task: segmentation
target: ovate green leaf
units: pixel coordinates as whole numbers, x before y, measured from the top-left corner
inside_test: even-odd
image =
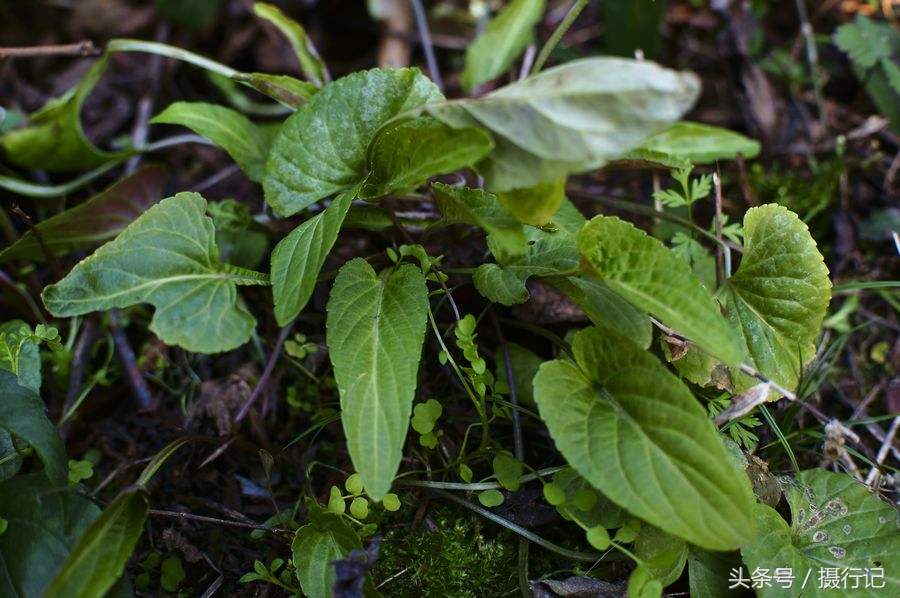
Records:
[[[91,524],[79,538],[65,562],[44,594],[44,598],[92,598],[104,595],[115,583],[121,574],[142,532],[149,507],[144,488],[134,487],[126,490],[104,509],[100,516]]]
[[[525,188],[564,178],[569,174],[594,170],[640,143],[643,139],[666,128],[681,117],[693,104],[699,92],[699,82],[693,74],[670,71],[650,62],[608,58],[590,58],[575,61],[550,69],[479,98],[432,103],[424,107],[428,113],[455,128],[480,126],[489,130],[494,138],[496,148],[477,167],[484,176],[487,189],[497,191]]]
[[[660,242],[630,224],[615,217],[596,216],[577,235],[578,248],[596,275],[614,291],[636,306],[654,315],[665,324],[673,328],[728,364],[739,364],[744,354],[732,330],[721,314],[717,303],[692,272],[689,264],[678,258]]]
[[[85,137],[80,119],[81,108],[85,100],[102,76],[108,61],[108,55],[103,55],[85,74],[76,87],[61,97],[51,100],[40,110],[30,115],[30,123],[27,127],[10,132],[0,137],[0,148],[9,162],[24,168],[33,168],[53,172],[85,170],[115,159],[127,156],[131,151],[106,152],[99,150]]]
[[[151,124],[163,124],[182,125],[205,137],[226,151],[250,179],[257,182],[261,181],[269,148],[270,138],[248,119],[237,111],[218,105],[200,102],[175,102],[151,120]]]
[[[374,198],[405,190],[411,190],[425,182],[430,176],[449,173],[473,164],[485,156],[494,146],[489,134],[478,128],[454,129],[434,119],[425,117],[397,123],[387,127],[377,136],[369,153],[368,166],[370,171],[360,192],[360,198]]]
[[[462,75],[462,85],[467,91],[471,91],[483,83],[503,74],[534,39],[534,28],[541,19],[545,6],[545,0],[513,0],[487,24],[484,31],[467,47],[465,66]]]
[[[800,474],[799,486],[789,487],[786,492],[791,511],[790,525],[771,507],[761,504],[756,505],[754,511],[759,531],[756,541],[743,547],[741,552],[749,571],[759,568],[791,568],[796,579],[790,590],[773,582],[772,586],[758,589],[756,594],[762,598],[777,597],[826,597],[836,595],[871,597],[892,596],[900,593],[900,517],[897,510],[867,490],[865,486],[846,474],[808,469]],[[820,588],[822,569],[837,571],[837,585],[829,588]],[[882,588],[866,587],[865,570],[883,569],[883,576],[875,582]],[[803,581],[808,575],[810,579],[803,588]],[[842,576],[844,569],[850,572],[846,577]]]
[[[647,522],[699,546],[717,550],[733,549],[753,537],[753,525],[749,514],[754,500],[749,482],[727,450],[704,411],[684,385],[648,353],[618,333],[594,327],[577,333],[573,345],[577,364],[560,360],[543,363],[534,381],[535,399],[557,447],[569,463],[588,481],[611,500]]]
[[[475,225],[484,229],[488,235],[488,244],[499,260],[522,254],[526,246],[526,239],[522,225],[512,217],[506,209],[500,204],[495,196],[482,190],[465,187],[457,188],[441,183],[433,183],[432,191],[445,223],[461,223]]]
[[[346,193],[339,196],[323,211],[300,225],[279,243],[272,252],[271,261],[271,276],[275,308],[274,313],[280,326],[285,326],[296,317],[305,306],[313,292],[317,277],[336,239],[342,223],[353,198],[353,194]]]
[[[726,297],[727,318],[740,333],[746,346],[750,364],[762,374],[789,389],[796,388],[802,367],[815,356],[815,340],[821,328],[830,299],[831,284],[826,266],[806,225],[792,212],[781,206],[769,204],[748,210],[744,219],[745,248],[740,266],[728,282]],[[737,385],[740,391],[753,381],[744,376],[744,383]]]
[[[16,376],[8,370],[0,368],[0,427],[30,445],[44,464],[44,473],[53,485],[63,487],[67,484],[67,460],[64,448],[55,427],[46,416],[44,403],[36,393],[18,384]]]
[[[327,85],[283,124],[273,144],[266,166],[263,182],[267,200],[280,215],[288,216],[321,199],[354,186],[363,180],[368,146],[381,126],[398,114],[443,98],[436,86],[416,69],[373,69],[352,74]]]
[[[740,154],[747,159],[756,157],[760,150],[759,142],[723,128],[686,121],[682,121],[647,139],[626,156],[638,158],[652,156],[646,152],[658,152],[667,157],[684,160],[697,164],[713,163],[719,160],[733,160]]]
[[[233,349],[247,341],[255,325],[255,320],[246,309],[238,305],[236,286],[240,284],[268,284],[265,275],[219,263],[213,223],[206,215],[206,200],[196,193],[180,193],[173,197],[165,199],[131,224],[114,240],[106,244],[80,263],[61,281],[44,289],[42,296],[47,309],[57,317],[65,317],[141,303],[151,303],[157,308],[149,327],[162,341],[191,351],[211,353]]]
[[[369,496],[378,502],[388,492],[400,463],[417,382],[417,374],[428,308],[428,293],[421,270],[409,264],[377,274],[365,260],[356,257],[342,267],[333,286],[327,309],[327,342],[341,399],[342,421],[353,466],[362,478]]]
[[[18,241],[0,252],[0,263],[17,259],[42,261],[46,259],[36,235],[39,234],[44,247],[52,254],[61,254],[106,240],[114,236],[161,199],[166,171],[162,166],[149,165],[122,179],[103,191],[75,207],[40,222],[31,230],[26,231]]]

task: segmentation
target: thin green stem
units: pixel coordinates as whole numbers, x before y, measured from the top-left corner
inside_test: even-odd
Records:
[[[119,38],[111,40],[106,47],[107,52],[141,52],[154,54],[183,61],[220,75],[230,78],[236,75],[239,71],[210,59],[177,47],[162,43],[143,40]]]
[[[466,392],[474,404],[479,414],[483,428],[481,446],[482,449],[486,447],[489,438],[488,431],[489,424],[487,416],[486,408],[483,402],[478,399],[468,384],[465,377],[450,353],[448,348],[445,343],[435,320],[434,315],[429,306],[429,321],[437,339],[442,349],[447,356],[448,361],[462,384]]]
[[[565,34],[588,3],[590,0],[576,0],[566,15],[541,50],[537,58],[531,71],[532,75],[538,73],[544,65]]]

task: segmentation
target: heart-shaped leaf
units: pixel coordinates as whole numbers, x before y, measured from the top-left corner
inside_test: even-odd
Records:
[[[796,388],[802,367],[815,356],[815,340],[821,328],[830,300],[831,284],[826,267],[807,226],[792,212],[775,203],[749,209],[744,218],[745,247],[739,270],[728,280],[726,298],[727,318],[740,333],[746,346],[750,364],[762,374],[788,389]],[[745,375],[734,372],[733,377],[740,376],[737,391],[743,390],[756,382]]]
[[[576,363],[559,360],[543,363],[534,381],[535,399],[558,449],[579,474],[615,503],[657,527],[702,547],[718,550],[734,549],[752,538],[753,526],[749,514],[754,502],[750,483],[724,445],[710,421],[687,387],[652,356],[625,337],[606,329],[589,328],[576,334],[573,344]]]
[[[114,240],[104,245],[91,256],[79,262],[63,280],[44,289],[42,296],[47,309],[59,318],[142,303],[151,303],[157,308],[149,327],[162,341],[191,351],[213,353],[236,348],[248,340],[256,322],[246,309],[238,305],[236,286],[269,284],[266,275],[219,263],[212,219],[206,216],[206,200],[196,193],[180,193],[162,201],[132,223]]]
[[[332,194],[352,188],[365,178],[367,150],[380,127],[397,115],[418,107],[427,102],[443,99],[436,86],[416,69],[374,69],[355,73],[330,83],[284,122],[273,143],[266,166],[263,181],[266,198],[276,212],[284,216],[292,215],[309,205]]]

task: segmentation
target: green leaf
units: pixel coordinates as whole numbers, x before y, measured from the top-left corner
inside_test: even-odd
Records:
[[[384,496],[382,503],[385,509],[390,512],[394,512],[398,511],[401,507],[401,503],[399,497],[393,493],[389,493]]]
[[[900,573],[897,568],[900,558],[900,518],[895,508],[881,500],[848,475],[820,470],[807,470],[800,473],[800,487],[792,486],[786,490],[792,516],[790,525],[772,508],[762,504],[755,505],[754,514],[760,534],[756,541],[742,548],[743,559],[751,573],[755,568],[791,568],[795,578],[792,589],[785,589],[773,580],[772,587],[759,588],[756,594],[762,598],[787,596],[820,597],[843,595],[880,597],[897,595],[900,590]],[[845,569],[853,571],[847,578],[847,585],[840,584],[835,588],[820,589],[819,576],[822,569],[834,569],[839,577]],[[864,573],[865,568],[872,569],[883,568],[883,588],[866,588]],[[804,590],[801,585],[808,574],[809,580]],[[853,590],[854,576],[859,585]]]
[[[547,283],[563,293],[581,309],[594,325],[611,328],[626,336],[643,348],[649,347],[652,337],[652,325],[646,313],[640,310],[614,292],[604,283],[596,279],[577,276],[547,279]]]
[[[357,497],[352,500],[349,510],[352,516],[357,519],[364,519],[368,517],[368,500],[361,497]]]
[[[577,235],[578,248],[599,279],[607,284],[609,288],[637,307],[650,313],[729,365],[742,362],[743,353],[732,330],[721,314],[717,303],[691,271],[690,265],[677,257],[658,240],[651,237],[631,224],[614,217],[596,216]]]
[[[864,69],[872,68],[883,59],[890,59],[892,54],[892,47],[891,40],[896,34],[887,23],[876,23],[864,15],[858,13],[854,23],[847,23],[837,28],[834,37],[835,44],[842,50],[847,53],[856,64]]]
[[[787,389],[792,389],[797,386],[801,368],[815,356],[815,340],[821,329],[830,299],[831,284],[826,267],[807,226],[792,212],[781,206],[768,204],[748,210],[744,219],[745,247],[740,266],[727,283],[726,307],[728,319],[741,334],[749,356],[749,365]],[[740,374],[742,382],[736,386],[739,391],[754,383],[748,376]]]
[[[545,0],[513,0],[490,20],[484,30],[467,49],[465,63],[461,81],[464,89],[470,92],[480,85],[503,74],[534,39],[534,28],[540,21],[545,8]]]
[[[10,371],[17,376],[19,385],[32,390],[35,394],[39,394],[42,381],[40,352],[38,344],[32,336],[34,332],[23,320],[13,320],[0,325],[0,368]]]
[[[496,507],[502,505],[504,501],[504,497],[502,493],[495,489],[491,489],[480,492],[478,495],[479,502],[484,506],[490,508]]]
[[[288,39],[296,54],[303,73],[308,79],[318,86],[322,86],[327,80],[326,67],[304,29],[299,23],[283,14],[278,7],[267,3],[255,2],[253,6],[254,14],[270,22]]]
[[[553,483],[562,488],[565,494],[565,502],[556,508],[564,519],[573,521],[585,530],[598,526],[608,529],[613,529],[622,526],[627,517],[626,513],[592,486],[571,467],[565,467],[553,476]]]
[[[387,270],[378,275],[364,259],[356,258],[343,266],[337,276],[327,307],[327,343],[340,395],[343,425],[354,469],[362,476],[368,496],[379,502],[389,490],[400,463],[416,388],[418,367],[424,337],[428,304],[428,291],[420,269],[410,264]]]
[[[346,193],[339,196],[322,212],[302,223],[276,245],[271,256],[271,277],[275,307],[274,312],[279,325],[284,326],[297,317],[309,300],[314,289],[318,275],[335,241],[353,198],[353,193]]]
[[[540,227],[548,224],[549,220],[558,209],[563,199],[565,191],[566,178],[546,182],[527,188],[518,188],[497,193],[497,200],[520,222]]]
[[[363,548],[358,536],[340,516],[330,513],[313,510],[310,514],[310,522],[296,530],[292,544],[293,562],[303,593],[311,598],[331,598],[335,578],[335,570],[331,563],[344,558],[353,550],[359,550]]]
[[[653,155],[644,152],[657,152],[669,159],[683,160],[696,164],[707,164],[722,160],[735,160],[740,153],[746,159],[755,158],[760,152],[759,142],[723,128],[687,121],[682,121],[647,139],[625,157],[630,158],[639,158]]]
[[[432,193],[441,212],[444,222],[449,224],[456,223],[470,224],[481,227],[488,234],[488,245],[498,259],[504,259],[524,253],[526,246],[526,239],[522,225],[501,205],[495,196],[480,189],[474,189],[467,187],[455,188],[442,183],[433,183]]]
[[[494,458],[492,463],[493,467],[494,475],[502,486],[506,489],[513,492],[517,491],[520,486],[519,478],[523,475],[523,467],[520,461],[511,456],[504,453],[499,453]]]
[[[423,107],[428,113],[455,128],[478,126],[488,129],[494,138],[496,148],[476,167],[485,178],[487,189],[495,192],[530,187],[564,178],[569,174],[588,172],[623,154],[647,137],[660,131],[679,119],[693,104],[699,92],[699,82],[693,74],[670,71],[650,62],[608,58],[589,58],[569,62],[495,91],[483,97],[434,103]]]
[[[206,215],[206,200],[196,193],[180,193],[162,201],[132,223],[114,240],[106,244],[80,263],[61,281],[44,289],[42,296],[47,309],[57,317],[66,317],[118,307],[122,308],[141,303],[151,303],[157,308],[149,327],[164,343],[180,346],[190,351],[212,353],[234,349],[248,340],[255,325],[255,319],[239,304],[236,289],[237,284],[267,284],[265,275],[219,263],[213,223]]]
[[[317,94],[284,122],[272,145],[263,180],[266,198],[276,212],[283,216],[292,215],[309,205],[334,193],[352,188],[364,179],[368,147],[379,128],[392,118],[427,102],[442,99],[440,92],[434,84],[416,69],[373,69],[352,74],[327,85]]]
[[[638,49],[646,59],[656,60],[663,37],[660,33],[660,26],[669,4],[668,0],[633,0],[626,2],[602,2],[599,18],[603,28],[603,46],[606,54],[628,57],[633,57]]]
[[[77,494],[59,491],[58,487],[41,474],[18,475],[0,485],[0,516],[8,521],[8,528],[0,537],[0,595],[14,597],[44,596],[44,591],[80,536],[99,515],[101,511],[92,502]]]
[[[318,92],[319,88],[312,83],[284,75],[274,75],[262,73],[238,73],[232,76],[232,80],[253,88],[277,101],[283,105],[296,110]]]
[[[9,162],[23,168],[33,168],[51,172],[86,170],[116,159],[124,158],[133,151],[104,152],[98,149],[84,136],[80,117],[81,109],[85,99],[100,79],[106,67],[109,55],[105,53],[85,74],[76,87],[61,97],[50,100],[42,109],[30,115],[30,123],[27,127],[10,132],[0,137],[0,148]]]
[[[0,252],[0,264],[12,260],[46,261],[46,257],[36,235],[40,235],[41,242],[51,254],[60,255],[106,240],[114,236],[149,208],[161,199],[166,176],[166,169],[157,165],[149,165],[120,180],[105,190],[76,206],[40,222],[34,228],[27,231],[13,244]]]
[[[368,157],[369,173],[361,189],[360,197],[369,199],[413,189],[421,185],[431,176],[450,173],[473,164],[485,156],[494,146],[489,134],[475,127],[454,129],[434,119],[425,117],[392,124],[381,131],[374,141]]]
[[[725,447],[702,407],[695,400],[688,389],[652,356],[625,337],[606,329],[592,328],[576,333],[573,346],[577,364],[558,360],[543,364],[534,380],[535,399],[559,451],[581,475],[614,502],[655,526],[700,546],[718,550],[734,549],[752,537],[752,521],[748,516],[753,500],[750,484]]]
[[[245,116],[234,110],[218,105],[200,102],[174,102],[149,122],[153,124],[167,124],[184,126],[205,137],[226,151],[252,181],[259,182],[262,178],[269,147],[270,139]]]
[[[107,506],[80,537],[60,570],[56,575],[45,593],[43,598],[91,598],[104,595],[115,583],[121,574],[141,535],[149,507],[144,489],[140,487],[133,487],[126,490]]]
[[[611,541],[608,531],[603,527],[598,525],[587,530],[586,537],[591,546],[597,550],[603,551],[609,548]]]
[[[654,577],[659,580],[664,587],[673,583],[680,578],[687,561],[688,553],[688,544],[683,540],[665,532],[654,526],[643,525],[635,541],[635,554]]]
[[[690,592],[691,597],[718,598],[726,598],[734,593],[729,590],[729,574],[740,566],[740,559],[737,552],[720,552],[708,551],[694,547],[690,547],[688,561]]]
[[[553,216],[554,226],[543,229],[528,228],[526,234],[530,242],[524,254],[509,257],[500,264],[483,264],[477,268],[473,276],[473,281],[477,290],[489,300],[506,305],[527,302],[529,295],[525,282],[533,276],[548,276],[575,270],[579,264],[579,256],[573,233],[584,224],[585,219],[569,201],[564,199],[559,209]]]
[[[54,426],[46,416],[44,403],[36,393],[18,384],[16,376],[11,372],[0,368],[0,427],[30,445],[44,464],[44,473],[54,486],[66,487],[68,476],[68,463],[63,445]]]

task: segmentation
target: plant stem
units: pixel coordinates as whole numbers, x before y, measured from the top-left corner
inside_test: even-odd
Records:
[[[143,40],[121,38],[110,40],[105,49],[110,52],[141,52],[154,54],[183,61],[230,79],[240,72],[225,65],[210,59],[177,47],[162,43]]]
[[[427,17],[421,0],[411,0],[413,5],[418,30],[421,43],[431,77],[438,89],[443,91],[443,84],[436,58],[427,21]]]
[[[590,0],[576,0],[564,18],[553,33],[542,49],[534,63],[531,73],[533,75],[540,71],[562,38],[588,3]]]

